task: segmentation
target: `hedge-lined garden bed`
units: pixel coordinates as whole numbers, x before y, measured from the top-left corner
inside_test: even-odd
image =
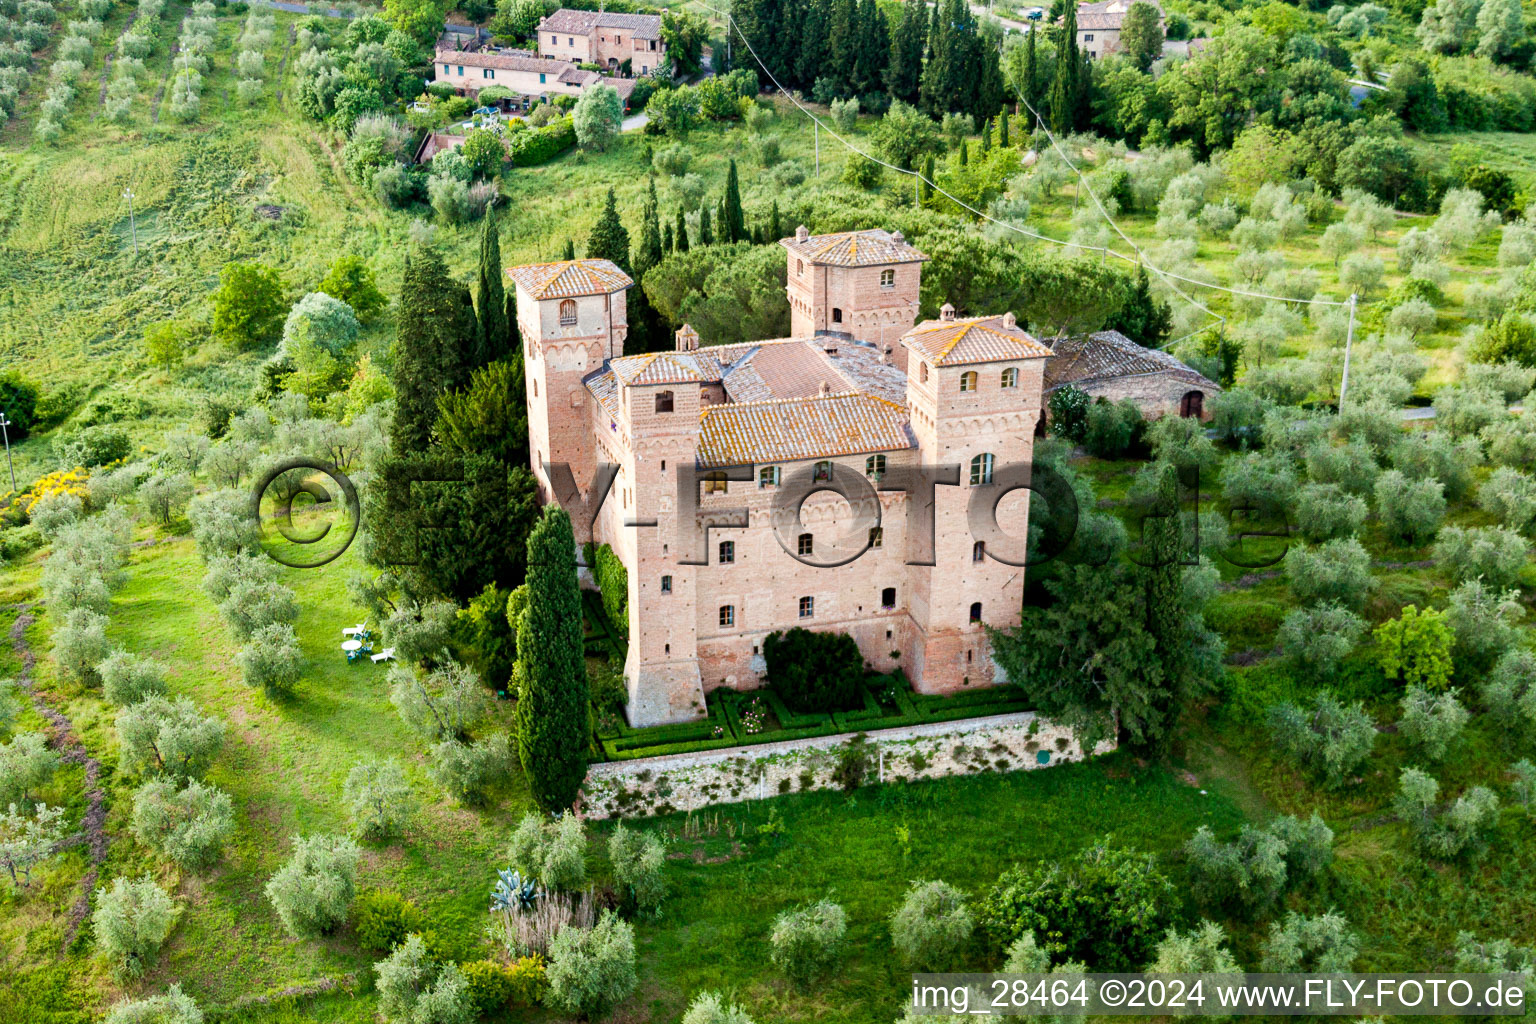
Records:
[[[801,713],[788,709],[778,695],[768,688],[742,692],[719,688],[707,695],[707,717],[700,721],[633,729],[619,722],[597,732],[593,754],[612,761],[721,749],[734,746],[776,742],[849,732],[860,732],[1032,710],[1030,704],[1014,685],[980,688],[946,696],[915,694],[900,671],[891,675],[868,675],[862,690],[862,707],[849,711]]]

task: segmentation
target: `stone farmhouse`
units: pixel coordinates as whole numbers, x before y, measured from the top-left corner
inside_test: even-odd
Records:
[[[946,304],[939,319],[916,323],[922,253],[883,229],[813,237],[802,226],[785,245],[795,337],[707,347],[685,324],[674,351],[625,356],[627,276],[608,260],[580,260],[510,268],[525,354],[532,456],[542,498],[571,508],[578,541],[610,544],[628,570],[630,646],[625,671],[630,722],[645,725],[702,717],[705,689],[757,687],[766,673],[761,644],[770,632],[798,626],[849,633],[874,669],[903,669],[920,692],[947,692],[999,682],[985,628],[1015,626],[1022,600],[1028,491],[1006,482],[1006,468],[1031,459],[1049,349],[1020,327],[1011,313],[962,319]],[[933,486],[905,485],[921,464],[947,467]],[[994,526],[978,535],[967,518],[972,504],[995,515]],[[591,483],[600,462],[618,469],[601,496]],[[816,489],[800,506],[783,497]],[[549,469],[565,463],[569,479]]]
[[[546,59],[529,51],[510,49],[460,47],[454,37],[444,36],[437,44],[434,61],[434,80],[449,83],[459,94],[476,97],[483,88],[502,85],[529,102],[525,106],[558,95],[578,96],[586,89],[599,83],[611,84],[626,103],[635,83],[632,79],[611,78],[567,62]]]
[[[647,75],[657,68],[665,55],[665,45],[661,36],[661,16],[561,9],[544,18],[536,28],[538,53],[546,58],[577,63],[599,64],[616,72],[628,60],[632,75]]]
[[[1099,0],[1099,2],[1079,3],[1077,9],[1077,44],[1091,60],[1119,51],[1124,18],[1135,0]],[[1160,26],[1165,25],[1163,8],[1154,0],[1145,0],[1158,9]]]
[[[1209,419],[1206,402],[1223,389],[1166,351],[1147,349],[1118,332],[1111,330],[1051,341],[1052,355],[1046,366],[1044,380],[1045,399],[1060,388],[1070,385],[1085,391],[1093,400],[1102,397],[1112,401],[1132,399],[1148,419],[1168,414]]]

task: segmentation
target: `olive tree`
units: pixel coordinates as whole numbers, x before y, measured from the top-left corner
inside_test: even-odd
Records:
[[[235,659],[241,670],[246,684],[261,689],[271,698],[290,693],[302,674],[303,657],[293,626],[285,622],[273,622],[255,629],[244,645],[236,654]]]
[[[149,967],[178,919],[180,911],[175,902],[147,873],[139,879],[117,878],[110,889],[103,887],[96,890],[92,925],[98,947],[116,975],[128,979],[140,977]]]
[[[1348,972],[1352,967],[1358,951],[1359,940],[1342,916],[1332,911],[1308,918],[1291,910],[1282,921],[1271,924],[1268,937],[1262,944],[1261,970],[1268,973],[1321,972]]]
[[[221,749],[225,738],[225,726],[218,718],[203,715],[191,701],[185,698],[174,699],[155,694],[119,712],[116,719],[120,748],[120,768],[127,775],[164,775],[179,779],[201,778]]]
[[[110,653],[111,645],[106,635],[108,617],[81,606],[69,612],[63,623],[54,633],[51,655],[61,674],[65,679],[84,685],[93,685],[99,681],[97,667]]]
[[[1402,716],[1398,729],[1415,747],[1418,753],[1429,760],[1438,761],[1443,759],[1451,744],[1461,733],[1469,719],[1469,714],[1456,697],[1458,691],[1453,688],[1435,694],[1421,687],[1410,686],[1401,700]]]
[[[285,930],[294,937],[310,937],[330,932],[344,922],[355,891],[357,868],[360,850],[348,837],[320,835],[311,837],[295,836],[293,856],[271,877],[265,888],[265,894],[273,906]]]
[[[1447,500],[1458,500],[1470,490],[1472,482],[1472,469],[1483,464],[1483,454],[1477,439],[1468,436],[1458,440],[1439,430],[1406,432],[1394,442],[1388,452],[1392,466],[1412,480],[1435,479],[1442,483]]]
[[[1458,670],[1478,673],[1486,671],[1507,651],[1514,647],[1518,640],[1517,624],[1526,612],[1517,590],[1500,590],[1474,578],[1463,583],[1451,593],[1445,617],[1455,636],[1453,654]]]
[[[1465,527],[1450,526],[1441,530],[1434,547],[1434,556],[1437,562],[1447,568],[1454,582],[1458,583],[1477,578],[1496,588],[1507,588],[1517,584],[1522,569],[1530,557],[1530,545],[1518,532],[1504,527]]]
[[[401,766],[394,760],[359,763],[351,769],[344,784],[343,796],[351,810],[354,825],[361,836],[370,839],[380,839],[398,834],[409,819],[413,810],[412,792]]]
[[[374,965],[379,997],[379,1010],[387,1024],[470,1024],[475,1018],[470,985],[458,965],[451,961],[442,961],[430,954],[420,933],[412,933],[383,960]]]
[[[1480,694],[1484,705],[1499,727],[1521,737],[1528,737],[1536,732],[1536,654],[1524,647],[1516,647],[1504,653],[1481,682]]]
[[[489,714],[489,705],[485,688],[473,670],[456,662],[449,661],[424,674],[412,666],[396,664],[389,672],[390,700],[406,725],[424,739],[463,738]]]
[[[1290,816],[1281,816],[1262,828],[1245,824],[1234,841],[1222,844],[1208,826],[1201,826],[1183,849],[1189,865],[1192,891],[1199,902],[1208,907],[1258,914],[1269,910],[1289,889],[1308,881],[1332,860],[1333,833],[1316,814],[1304,822]]]
[[[749,1014],[737,1005],[728,1003],[717,991],[703,991],[696,995],[683,1016],[680,1024],[754,1024]]]
[[[585,882],[585,859],[586,836],[582,823],[573,815],[564,815],[552,822],[537,813],[530,812],[521,819],[510,841],[507,856],[510,866],[526,878],[536,878],[550,891],[575,891]]]
[[[157,473],[152,475],[139,486],[140,501],[160,525],[169,525],[175,517],[185,509],[193,494],[193,485],[190,477],[183,473],[163,474]]]
[[[115,650],[98,665],[98,672],[102,681],[103,696],[111,703],[121,708],[138,703],[148,697],[165,694],[167,689],[162,665],[152,658]]]
[[[107,1013],[103,1024],[203,1024],[203,1013],[194,1000],[182,992],[179,984],[173,984],[164,995],[120,1002],[114,1005]]]
[[[1400,471],[1393,469],[1381,474],[1375,483],[1375,496],[1378,516],[1387,533],[1405,543],[1416,546],[1426,542],[1434,537],[1445,517],[1446,503],[1442,486],[1438,480],[1408,480]]]
[[[1296,493],[1293,516],[1298,530],[1308,540],[1316,542],[1357,535],[1363,526],[1369,511],[1366,501],[1358,495],[1350,494],[1334,483],[1309,483],[1299,488]]]
[[[150,779],[135,791],[133,799],[132,828],[135,838],[148,848],[186,870],[199,870],[217,861],[235,825],[232,802],[228,794],[214,786],[191,778],[181,788],[172,779]]]
[[[1301,604],[1310,605],[1331,602],[1357,610],[1364,602],[1375,582],[1370,575],[1370,556],[1357,539],[1351,537],[1328,541],[1315,547],[1295,546],[1286,553],[1284,569],[1292,594]]]
[[[27,732],[16,735],[9,743],[0,744],[0,807],[15,803],[25,804],[33,793],[50,782],[54,776],[61,761],[59,754],[48,746],[46,738],[42,733]]]
[[[41,585],[51,611],[56,615],[61,616],[72,610],[83,608],[99,614],[106,614],[110,607],[110,588],[94,566],[60,559],[50,559],[42,574]]]
[[[1476,500],[1480,508],[1494,516],[1505,526],[1518,531],[1525,531],[1536,518],[1536,479],[1513,468],[1502,466],[1493,470],[1478,490]]]
[[[1314,483],[1335,483],[1350,494],[1369,495],[1380,471],[1373,451],[1367,444],[1355,441],[1340,445],[1320,441],[1307,448],[1304,458],[1309,478]]]
[[[893,945],[901,961],[915,970],[943,970],[952,964],[974,931],[975,923],[961,892],[945,881],[913,881],[902,902],[889,920]]]
[[[797,986],[803,988],[832,971],[842,959],[846,940],[847,918],[842,906],[825,899],[783,911],[776,918],[770,933],[770,960]]]
[[[601,1016],[631,994],[638,984],[633,927],[606,909],[596,925],[589,929],[566,927],[551,940],[547,976],[550,987],[546,1003],[559,1010],[589,1018]]]
[[[638,913],[657,914],[666,894],[666,884],[663,870],[665,862],[665,844],[654,831],[632,832],[621,823],[609,839],[608,849],[615,882],[624,898]]]
[[[1277,641],[1282,651],[1296,663],[1297,668],[1309,677],[1324,679],[1331,678],[1337,670],[1339,663],[1355,649],[1365,632],[1366,623],[1358,614],[1339,604],[1328,602],[1319,605],[1294,609],[1287,613],[1277,633]]]
[[[1240,971],[1237,961],[1226,945],[1226,935],[1220,925],[1208,920],[1204,920],[1183,934],[1171,926],[1164,938],[1157,943],[1155,958],[1146,970],[1156,973],[1235,973]]]
[[[1268,713],[1270,730],[1279,748],[1301,765],[1322,777],[1326,785],[1336,788],[1344,784],[1369,756],[1376,741],[1376,727],[1359,702],[1349,706],[1342,705],[1330,691],[1322,690],[1316,694],[1311,705],[1305,708],[1289,703],[1273,706]]]
[[[1396,813],[1410,828],[1417,848],[1425,855],[1442,860],[1451,860],[1464,856],[1476,856],[1485,849],[1490,835],[1497,825],[1498,799],[1487,787],[1475,786],[1463,794],[1447,809],[1438,811],[1439,783],[1433,778],[1417,768],[1405,768],[1400,775],[1399,790],[1392,804]]]

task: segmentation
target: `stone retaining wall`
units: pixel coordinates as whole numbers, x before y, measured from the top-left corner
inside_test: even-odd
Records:
[[[840,788],[861,773],[865,784],[901,779],[916,780],[987,772],[1028,770],[1083,759],[1084,754],[1071,730],[1039,718],[1031,711],[957,721],[827,736],[591,765],[578,809],[588,818],[631,817],[694,810],[706,806],[829,788]],[[1102,743],[1095,755],[1115,749],[1113,742]]]

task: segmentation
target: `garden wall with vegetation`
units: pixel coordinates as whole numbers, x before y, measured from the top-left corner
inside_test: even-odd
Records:
[[[863,733],[826,735],[723,749],[596,764],[589,768],[580,804],[581,813],[589,818],[659,814],[799,792],[836,788],[851,790],[871,782],[927,779],[991,772],[1027,770],[1083,759],[1084,754],[1071,729],[1049,723],[1028,711],[958,721],[929,723]],[[1114,743],[1103,743],[1093,753],[1102,754],[1114,749]]]

